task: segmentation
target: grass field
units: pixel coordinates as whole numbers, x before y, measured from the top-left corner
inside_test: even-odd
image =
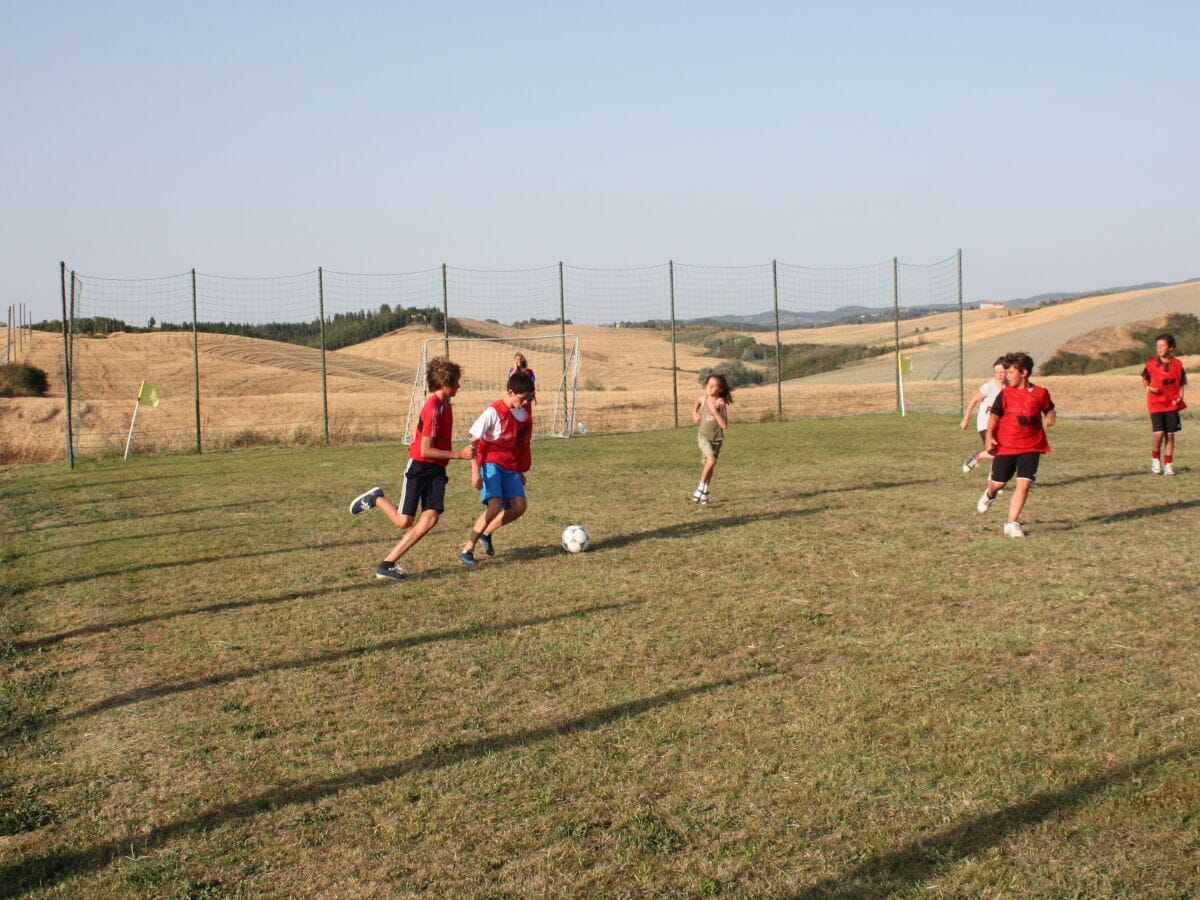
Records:
[[[1200,513],[1188,434],[1181,437],[1179,477],[1150,477],[1143,423],[1062,421],[1025,512],[1028,540],[1002,539],[1003,506],[975,513],[983,474],[960,475],[959,464],[976,439],[957,430],[957,417],[884,416],[733,426],[705,510],[686,502],[700,467],[692,430],[537,442],[527,517],[497,535],[498,556],[466,571],[453,558],[478,505],[457,462],[441,525],[410,554],[408,583],[377,582],[372,569],[398,536],[379,512],[350,517],[348,500],[375,483],[396,489],[405,449],[395,446],[250,451],[22,468],[0,473],[4,601],[0,616],[0,896],[832,896],[1191,896],[1200,891],[1200,572],[1193,546]],[[591,530],[593,548],[573,557],[556,546],[561,528],[578,520]]]

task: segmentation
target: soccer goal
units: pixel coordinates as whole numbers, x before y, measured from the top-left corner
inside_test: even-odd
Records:
[[[427,339],[420,350],[403,440],[408,445],[414,438],[416,423],[427,394],[426,374],[429,360],[447,356],[462,368],[462,379],[455,400],[455,440],[465,440],[471,425],[486,406],[505,394],[508,377],[515,354],[522,353],[535,376],[534,437],[569,437],[575,427],[577,381],[580,362],[578,337],[572,333],[539,336],[517,336],[505,338],[475,338],[443,337]]]

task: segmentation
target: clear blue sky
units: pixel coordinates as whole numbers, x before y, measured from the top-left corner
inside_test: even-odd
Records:
[[[439,265],[515,269],[555,264],[622,269],[666,262],[740,266],[778,260],[817,268],[858,266],[892,258],[928,264],[963,249],[966,299],[975,300],[1200,276],[1200,62],[1200,3],[1189,2],[570,2],[105,2],[0,0],[0,304],[26,302],[37,320],[59,315],[58,261],[92,276],[148,277],[197,270],[220,275],[281,275],[326,268],[350,272],[407,272]]]

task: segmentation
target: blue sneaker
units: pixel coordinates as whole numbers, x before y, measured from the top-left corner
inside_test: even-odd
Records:
[[[458,552],[457,557],[462,564],[468,566],[473,566],[477,564],[473,551],[469,550],[462,550]]]
[[[375,487],[359,496],[350,504],[350,510],[351,514],[356,515],[374,507],[377,500],[383,496],[383,491],[381,487]]]
[[[377,579],[388,579],[396,581],[402,581],[406,579],[406,575],[398,564],[393,564],[381,563],[376,570],[376,575]]]
[[[485,533],[480,535],[479,540],[488,556],[494,556],[495,552],[491,535]]]

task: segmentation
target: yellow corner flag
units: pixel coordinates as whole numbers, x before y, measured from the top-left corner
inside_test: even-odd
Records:
[[[910,356],[898,355],[898,370],[900,374],[906,374],[912,371],[912,361]]]
[[[157,386],[144,381],[141,384],[137,400],[139,404],[144,404],[155,407],[159,404],[159,390]]]

